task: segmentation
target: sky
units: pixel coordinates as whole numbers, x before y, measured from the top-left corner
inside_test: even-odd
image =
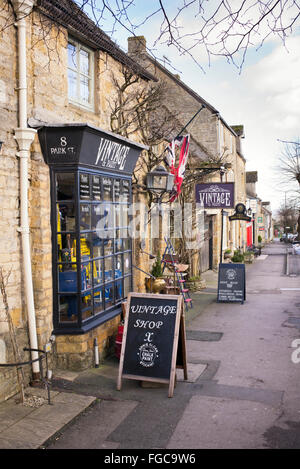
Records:
[[[182,80],[219,111],[223,119],[230,125],[244,125],[245,137],[242,141],[242,148],[246,163],[246,171],[258,171],[257,195],[264,201],[270,201],[274,212],[289,196],[292,186],[283,184],[281,176],[277,169],[283,144],[277,140],[297,141],[300,136],[300,29],[294,29],[292,36],[287,38],[284,46],[281,40],[271,37],[266,40],[262,47],[258,48],[260,38],[254,38],[254,45],[249,47],[242,70],[222,58],[213,58],[209,63],[205,49],[195,46],[193,53],[201,67],[188,55],[180,54],[175,47],[164,44],[164,39],[157,41],[161,28],[161,15],[157,13],[135,30],[135,35],[144,35],[147,41],[147,45],[158,58],[166,58],[164,65],[173,73],[179,73]],[[132,21],[137,24],[160,5],[157,0],[149,1],[137,0],[132,3],[129,11]],[[184,11],[177,21],[183,33],[188,33],[198,26],[199,14],[191,8]],[[123,50],[127,51],[127,39],[130,35],[126,29],[118,26],[112,37]],[[165,0],[164,4],[170,17],[175,16],[177,7],[182,4],[182,0]],[[109,30],[109,15],[106,14],[107,21],[102,21],[100,25],[105,32]],[[193,38],[187,37],[184,44],[188,47],[193,44]],[[210,0],[209,4],[212,12],[217,0]],[[237,5],[242,2],[232,0],[231,5]],[[288,14],[292,15],[292,11],[288,10]]]

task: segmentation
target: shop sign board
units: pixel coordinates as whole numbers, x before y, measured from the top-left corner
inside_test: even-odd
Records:
[[[251,217],[247,216],[246,211],[246,207],[244,204],[240,203],[238,203],[235,208],[235,213],[231,216],[229,216],[229,220],[232,221],[236,220],[240,221],[244,221],[251,222]]]
[[[244,264],[219,264],[218,285],[218,296],[217,298],[218,302],[224,302],[243,303],[246,299],[245,266]]]
[[[202,183],[196,184],[196,202],[201,204],[205,208],[214,209],[212,208],[225,209],[229,209],[234,207],[234,183],[222,183],[214,182],[212,183]]]
[[[163,383],[169,383],[169,397],[173,396],[177,363],[185,370],[185,378],[187,380],[185,334],[182,301],[182,295],[146,294],[133,292],[128,295],[126,307],[126,312],[118,378],[117,389],[121,390],[122,378],[144,381],[151,381]],[[180,351],[181,357],[177,356]]]
[[[39,129],[38,134],[44,158],[47,164],[52,165],[65,166],[79,164],[90,168],[118,173],[132,174],[141,151],[147,147],[110,132],[90,126],[86,124],[66,124],[61,126],[46,126]]]

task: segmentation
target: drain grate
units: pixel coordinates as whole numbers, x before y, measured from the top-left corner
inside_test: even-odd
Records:
[[[190,330],[186,331],[186,336],[187,340],[204,341],[218,341],[222,338],[223,334],[219,332],[201,331]]]

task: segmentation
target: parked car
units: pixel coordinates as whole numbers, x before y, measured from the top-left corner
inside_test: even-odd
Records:
[[[295,244],[293,246],[293,250],[294,254],[299,255],[300,255],[300,243]]]

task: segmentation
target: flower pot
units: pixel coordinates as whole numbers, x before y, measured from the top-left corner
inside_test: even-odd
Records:
[[[166,283],[164,279],[162,278],[156,278],[152,283],[152,292],[155,293],[160,293],[165,289]]]
[[[145,281],[146,291],[149,293],[159,293],[163,290],[165,289],[166,283],[164,279],[162,278],[158,278],[154,279],[150,278],[146,278]]]

